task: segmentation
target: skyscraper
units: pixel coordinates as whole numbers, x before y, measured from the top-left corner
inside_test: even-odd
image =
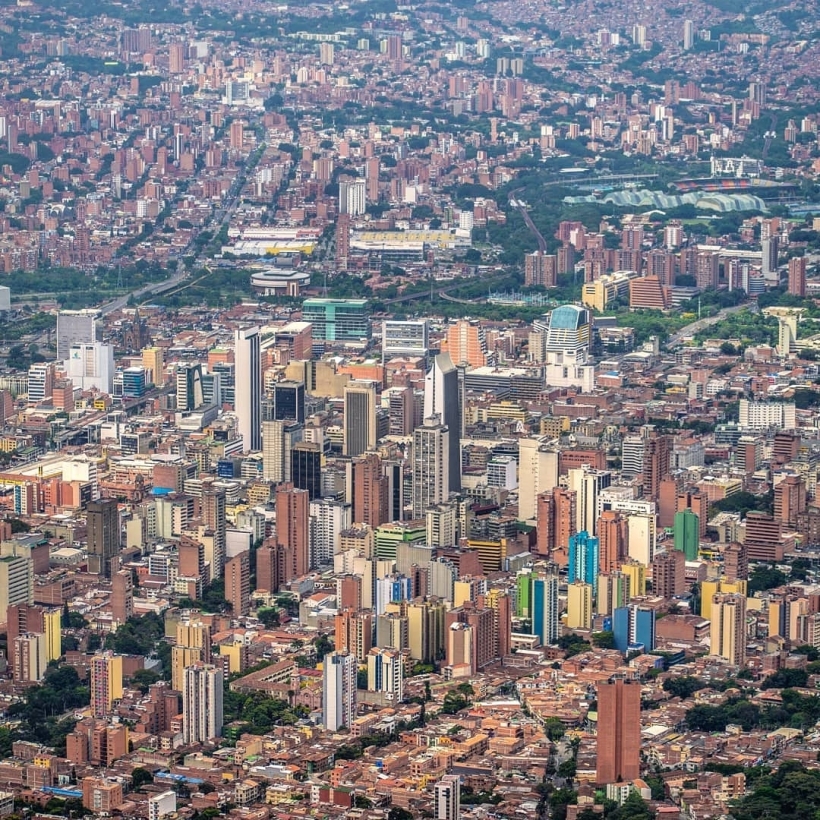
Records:
[[[477,321],[466,320],[462,319],[449,326],[447,330],[447,353],[452,363],[459,365],[465,364],[474,367],[480,367],[487,364],[487,345],[484,330]]]
[[[560,632],[560,624],[558,600],[558,579],[555,574],[534,578],[532,591],[533,609],[533,617],[532,632],[537,634],[543,646],[555,643],[558,639]]]
[[[326,730],[335,732],[342,727],[350,728],[356,715],[357,663],[355,655],[345,652],[334,651],[325,656],[323,678],[323,725]]]
[[[175,644],[172,648],[171,655],[171,683],[174,690],[182,692],[184,685],[184,677],[185,669],[197,662],[211,663],[211,639],[210,630],[208,626],[198,621],[183,620],[177,624]]]
[[[445,425],[441,424],[439,416],[425,418],[423,425],[415,430],[413,436],[413,515],[415,519],[424,518],[428,507],[439,504],[448,498],[451,484],[449,474],[451,463],[447,456],[451,455],[450,442],[450,429]]]
[[[103,499],[88,503],[86,510],[87,516],[88,566],[89,572],[111,578],[111,559],[119,553],[120,547],[120,524],[117,501],[113,499]]]
[[[685,555],[681,550],[674,549],[655,556],[652,562],[652,590],[654,595],[665,598],[672,598],[686,592],[685,566]]]
[[[376,419],[376,383],[371,381],[351,381],[344,387],[344,428],[343,451],[345,455],[358,456],[370,449],[375,448],[377,442]]]
[[[274,420],[294,420],[300,422],[305,422],[305,383],[294,381],[282,381],[273,384],[274,414]]]
[[[627,557],[628,527],[627,520],[620,512],[613,510],[604,510],[598,520],[599,558],[599,568],[601,573],[610,573],[618,569],[622,561]]]
[[[63,361],[69,358],[71,347],[75,345],[94,343],[97,339],[97,321],[100,312],[95,309],[85,309],[81,310],[60,310],[57,317],[57,361]]]
[[[460,820],[460,778],[456,775],[444,775],[436,784],[434,790],[434,820]]]
[[[602,785],[619,782],[631,782],[640,776],[640,731],[641,685],[639,681],[616,678],[598,685],[597,763],[596,783]]]
[[[788,265],[788,293],[803,298],[806,296],[806,256],[790,258]]]
[[[177,365],[175,373],[176,395],[176,409],[182,412],[195,410],[203,405],[204,399],[202,376],[202,366],[199,362]]]
[[[367,655],[368,685],[368,691],[381,693],[384,699],[399,704],[404,698],[403,680],[404,660],[402,655],[396,648],[372,648]]]
[[[90,666],[91,688],[91,707],[92,715],[96,718],[100,718],[110,715],[114,701],[121,698],[123,693],[123,658],[110,651],[105,651],[92,657]]]
[[[375,453],[366,453],[360,457],[354,458],[350,465],[349,493],[352,504],[352,515],[354,523],[365,523],[374,528],[389,520],[389,484],[388,477],[383,474],[381,458]]]
[[[112,588],[111,603],[112,617],[115,624],[122,624],[133,615],[133,584],[132,571],[128,569],[118,571],[112,575]]]
[[[683,46],[684,50],[691,50],[694,45],[694,22],[691,20],[684,20],[683,41]]]
[[[688,562],[697,560],[699,547],[700,531],[699,517],[691,509],[685,509],[675,514],[673,528],[674,548],[683,552]]]
[[[202,493],[202,516],[205,527],[213,536],[211,556],[205,555],[210,562],[210,580],[221,578],[224,564],[226,547],[226,495],[224,490],[220,488],[215,488],[209,485]]]
[[[290,479],[296,488],[308,490],[310,501],[321,497],[321,470],[322,458],[321,447],[318,443],[301,441],[296,443],[291,450],[290,454],[291,460],[291,474]]]
[[[233,617],[246,616],[250,609],[250,574],[249,551],[244,551],[227,560],[225,564],[225,599],[231,603]]]
[[[741,667],[745,665],[746,659],[746,596],[739,594],[715,594],[712,598],[710,638],[710,654],[720,656],[734,665]]]
[[[243,438],[243,447],[245,451],[260,451],[262,447],[262,392],[261,345],[258,327],[235,330],[235,407],[238,423],[238,432]]]
[[[613,628],[615,649],[625,654],[633,646],[642,646],[648,653],[655,649],[655,610],[632,603],[626,606],[615,608],[613,615]]]
[[[290,580],[305,575],[310,567],[309,504],[309,495],[307,491],[293,488],[292,486],[282,485],[277,488],[275,497],[276,517],[276,535],[277,543],[286,550],[285,575],[284,580]]]
[[[519,520],[526,521],[536,518],[538,494],[551,491],[558,485],[559,469],[559,453],[549,445],[547,436],[538,438],[519,438],[519,469],[518,473],[519,487]]]
[[[462,409],[459,382],[459,373],[448,353],[435,356],[431,367],[425,377],[424,400],[424,418],[428,418],[437,414],[441,423],[449,429],[448,454],[448,482],[445,486],[447,491],[459,492],[461,488],[461,461]]]
[[[292,461],[291,452],[295,444],[303,440],[304,432],[304,426],[301,422],[283,420],[263,421],[263,476],[264,480],[277,483],[291,480]]]
[[[599,493],[611,485],[611,473],[607,471],[594,469],[585,466],[568,470],[568,488],[576,493],[576,525],[579,532],[585,530],[592,535],[597,535],[598,507]]]
[[[184,669],[183,700],[183,741],[186,745],[205,742],[221,736],[223,727],[223,674],[222,669],[210,664],[198,662]]]
[[[568,584],[567,597],[567,619],[566,624],[567,628],[588,630],[592,627],[593,607],[593,589],[591,585],[580,580],[576,580],[575,582]]]

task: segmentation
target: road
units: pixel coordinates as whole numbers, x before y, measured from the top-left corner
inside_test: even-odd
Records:
[[[509,194],[508,198],[515,209],[519,211],[528,228],[535,235],[540,253],[546,253],[547,247],[547,243],[543,236],[534,224],[528,212],[527,208],[523,205],[514,204],[516,195],[524,188],[520,188],[513,191]]]
[[[685,337],[689,336],[708,326],[715,324],[729,315],[750,307],[751,306],[747,303],[726,308],[723,309],[713,316],[700,319],[681,328],[667,340],[666,345],[668,349],[672,349],[681,343]]]

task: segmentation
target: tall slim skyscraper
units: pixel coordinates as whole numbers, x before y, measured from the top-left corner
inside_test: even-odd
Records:
[[[263,421],[263,480],[277,483],[291,480],[292,460],[291,453],[294,446],[304,438],[304,426],[300,422],[284,420]]]
[[[262,394],[261,343],[258,327],[235,330],[235,409],[238,421],[238,431],[243,437],[243,446],[245,451],[260,451],[262,447]]]
[[[86,510],[87,516],[87,534],[88,566],[89,572],[111,578],[111,559],[119,553],[120,547],[120,524],[117,501],[113,499],[104,499],[88,503]]]
[[[358,456],[369,450],[375,448],[377,442],[376,419],[376,383],[371,381],[351,381],[344,387],[344,433],[343,450],[345,455]]]
[[[444,775],[436,784],[434,790],[434,820],[460,820],[460,778],[456,775]]]
[[[519,520],[526,521],[536,518],[538,494],[551,491],[558,485],[559,469],[559,453],[548,445],[548,440],[545,436],[538,438],[519,438],[519,515]]]
[[[353,523],[365,523],[374,528],[392,519],[389,516],[389,479],[383,472],[381,458],[375,453],[367,453],[351,461],[348,485],[348,492],[352,505]]]
[[[321,497],[321,464],[322,460],[321,447],[318,443],[301,441],[295,444],[291,450],[291,480],[297,488],[307,490],[311,501]]]
[[[538,635],[543,646],[555,643],[558,639],[560,632],[559,603],[558,596],[558,578],[554,575],[548,575],[533,579],[532,596],[533,618],[532,629],[533,633]]]
[[[232,614],[236,617],[247,615],[250,609],[250,575],[249,552],[243,551],[228,560],[225,565],[225,599],[231,603],[232,609]]]
[[[367,655],[368,679],[368,691],[381,693],[385,700],[397,703],[402,702],[404,695],[404,662],[402,654],[396,648],[372,648]]]
[[[694,45],[694,22],[691,20],[684,20],[683,45],[684,50],[691,50]]]
[[[441,423],[449,429],[448,453],[448,491],[459,492],[461,488],[461,439],[463,430],[461,398],[459,382],[459,373],[449,354],[445,353],[435,357],[431,367],[425,377],[424,402],[424,415],[425,419],[438,414]]]
[[[276,542],[287,551],[284,580],[290,580],[305,575],[310,567],[309,504],[309,492],[284,485],[277,488],[275,497],[276,517]]]
[[[275,383],[273,387],[274,409],[274,420],[295,420],[303,423],[305,419],[305,385],[301,382],[287,380]]]
[[[356,715],[356,700],[358,664],[355,655],[345,652],[336,651],[325,656],[323,678],[323,725],[326,730],[335,732],[342,727],[350,728]]]
[[[598,499],[601,492],[611,485],[611,475],[609,471],[593,469],[584,466],[568,470],[568,485],[570,490],[576,492],[576,525],[579,532],[585,530],[592,535],[597,535],[598,511]]]
[[[202,518],[207,531],[213,533],[213,544],[212,553],[209,557],[210,561],[210,580],[222,577],[226,548],[226,531],[227,527],[226,514],[226,495],[224,489],[209,487],[202,492]]]
[[[122,680],[123,676],[123,658],[110,651],[106,651],[92,657],[90,673],[91,681],[91,708],[94,718],[101,718],[110,714],[115,700],[122,698],[123,690]]]
[[[424,424],[413,432],[413,515],[415,519],[425,518],[427,507],[439,504],[448,498],[450,490],[449,472],[451,463],[447,456],[452,453],[449,446],[450,432],[448,427],[441,424],[438,415],[424,419]]]
[[[640,776],[640,731],[641,685],[639,681],[616,678],[598,685],[597,767],[596,782],[600,785],[621,782],[631,782]]]
[[[746,659],[746,596],[739,594],[716,594],[712,596],[710,642],[710,654],[722,657],[734,665],[741,667],[745,665]]]
[[[788,293],[802,298],[806,296],[806,257],[804,256],[790,258],[788,265]]]
[[[580,581],[593,586],[593,592],[597,592],[597,579],[599,571],[599,542],[597,538],[591,536],[585,530],[570,536],[569,545],[568,582]]]
[[[210,664],[198,662],[184,670],[183,697],[183,741],[186,745],[205,742],[221,736],[223,727],[223,674],[222,669]]]

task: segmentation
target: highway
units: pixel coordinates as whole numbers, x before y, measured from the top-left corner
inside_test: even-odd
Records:
[[[723,309],[713,316],[700,319],[681,328],[667,340],[666,345],[668,349],[672,349],[680,344],[684,338],[691,335],[708,326],[715,324],[729,315],[751,307],[749,303],[745,303]]]

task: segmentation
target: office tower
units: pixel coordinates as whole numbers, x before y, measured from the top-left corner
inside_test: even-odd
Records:
[[[414,427],[415,404],[413,387],[408,386],[394,386],[386,390],[383,394],[387,396],[388,420],[388,435],[402,437],[411,435]]]
[[[183,742],[187,745],[198,743],[204,743],[221,736],[223,727],[223,672],[221,668],[207,663],[197,662],[184,669],[183,696]]]
[[[169,72],[172,74],[179,74],[184,72],[185,56],[186,49],[184,43],[174,42],[169,44]]]
[[[456,775],[445,775],[435,784],[434,793],[434,820],[460,820],[460,778]]]
[[[611,472],[593,469],[585,466],[568,470],[568,488],[576,493],[576,525],[579,532],[585,530],[592,535],[597,535],[598,499],[601,491],[609,487],[611,483]]]
[[[112,394],[115,368],[114,363],[114,349],[112,345],[95,342],[71,345],[68,357],[64,363],[67,377],[71,380],[72,386],[84,391],[95,389],[108,394]]]
[[[358,663],[366,663],[373,642],[374,616],[371,611],[360,611],[347,607],[336,613],[335,620],[335,648],[337,652],[346,652],[354,655]]]
[[[598,685],[598,718],[596,747],[597,754],[596,783],[602,785],[619,782],[629,783],[640,777],[641,725],[640,721],[641,701],[641,683],[636,680],[627,680],[619,677]]]
[[[284,580],[290,580],[301,577],[309,571],[310,567],[309,504],[308,491],[280,485],[276,491],[275,497],[276,519],[276,543],[287,551]]]
[[[680,550],[674,549],[667,552],[656,555],[652,562],[652,591],[654,595],[669,599],[683,594],[687,591],[685,575],[685,553]]]
[[[668,475],[670,467],[671,447],[669,436],[660,435],[652,431],[645,440],[642,469],[641,473],[643,492],[644,497],[653,500],[658,499],[662,479]]]
[[[356,715],[357,667],[356,656],[347,652],[334,651],[325,656],[323,664],[323,723],[325,730],[334,732],[343,727],[351,728]]]
[[[803,298],[806,296],[806,256],[790,258],[788,265],[788,293]]]
[[[262,447],[262,417],[261,413],[262,401],[261,343],[258,327],[235,330],[235,407],[238,433],[243,437],[243,451],[260,451]]]
[[[556,575],[539,576],[533,580],[532,593],[532,622],[532,632],[538,636],[542,645],[546,646],[556,642],[560,634],[559,602],[558,597],[558,579]]]
[[[42,680],[48,664],[46,650],[46,636],[41,633],[25,632],[18,635],[12,640],[8,639],[8,652],[14,682],[36,683]]]
[[[539,438],[519,438],[519,460],[518,479],[519,509],[518,518],[523,521],[528,521],[536,518],[537,508],[537,498],[541,493],[550,492],[557,486],[559,473],[559,453],[549,445],[546,437]]]
[[[432,598],[412,600],[407,606],[408,647],[412,658],[423,663],[430,663],[441,659],[444,648],[444,630],[446,606],[444,601]]]
[[[709,502],[707,494],[696,491],[679,492],[676,501],[676,511],[681,511],[685,509],[689,509],[697,515],[699,520],[699,538],[704,539],[709,518]],[[672,526],[674,526],[674,517],[673,522]]]
[[[152,384],[159,386],[164,385],[164,352],[162,348],[156,347],[148,347],[143,349],[142,354],[142,364],[145,369],[150,372]]]
[[[175,371],[176,387],[176,409],[182,412],[195,410],[204,404],[204,398],[202,376],[202,366],[198,363],[190,363],[177,366]]]
[[[333,563],[333,557],[338,548],[341,533],[352,525],[351,505],[331,499],[322,499],[310,502],[309,508],[310,522],[310,567],[317,567],[327,566]]]
[[[263,480],[278,483],[291,480],[292,460],[291,453],[294,446],[304,438],[304,427],[302,423],[294,421],[277,420],[263,422]]]
[[[248,614],[250,610],[250,574],[249,551],[244,551],[226,561],[225,566],[225,598],[231,605],[231,612],[234,617],[240,617]]]
[[[593,589],[597,590],[597,578],[599,571],[599,543],[597,538],[591,536],[584,530],[572,536],[569,541],[568,580],[570,584],[576,581],[580,581],[593,585]]]
[[[630,602],[627,606],[616,608],[613,614],[613,628],[615,649],[623,653],[628,652],[631,647],[643,647],[646,652],[650,652],[654,649],[655,641],[655,614],[654,610]]]
[[[369,305],[366,299],[348,299],[313,298],[304,300],[302,311],[302,322],[310,322],[313,326],[313,340],[335,343],[360,342],[371,337],[371,324],[369,318]]]
[[[487,345],[484,330],[477,321],[459,320],[454,324],[450,325],[447,330],[447,353],[452,363],[456,365],[468,365],[472,367],[481,367],[487,364]]]
[[[376,414],[376,383],[371,381],[351,381],[344,387],[344,428],[343,451],[346,456],[358,456],[367,451],[375,448],[377,441]]]
[[[383,472],[381,458],[375,453],[366,453],[360,457],[354,458],[350,464],[349,492],[352,502],[352,518],[355,523],[364,523],[375,529],[383,523],[392,519],[389,513],[389,479]]]
[[[691,20],[684,20],[683,41],[683,46],[684,50],[691,50],[694,45],[694,22]]]
[[[611,573],[618,569],[621,563],[627,557],[628,533],[628,525],[627,518],[617,511],[613,510],[604,510],[598,520],[599,564],[599,571],[603,573]]]
[[[113,499],[103,499],[88,503],[86,510],[87,516],[87,536],[88,568],[89,572],[111,578],[111,561],[120,551],[120,522],[117,501]]]
[[[427,319],[419,320],[385,320],[382,324],[382,353],[383,361],[399,356],[404,357],[409,356],[426,357],[429,350],[429,324]]]
[[[598,592],[596,606],[597,613],[604,616],[613,614],[616,609],[627,605],[630,599],[629,578],[620,571],[600,574],[598,580]]]
[[[184,685],[184,669],[196,662],[210,663],[212,658],[211,634],[208,626],[198,621],[182,620],[177,625],[175,643],[171,652],[171,670],[172,676],[171,683],[174,690],[182,692]]]
[[[224,489],[214,488],[209,485],[207,489],[203,489],[201,501],[203,522],[207,532],[211,533],[213,538],[210,557],[206,543],[206,559],[210,564],[210,580],[221,578],[226,552],[226,495]]]
[[[305,419],[305,385],[301,382],[286,380],[273,384],[273,392],[274,420],[293,420],[304,423]]]
[[[309,494],[309,498],[313,500],[321,497],[321,489],[322,461],[321,444],[302,441],[295,444],[291,450],[291,472],[290,479],[296,488],[306,490]]]
[[[738,594],[717,594],[712,597],[710,639],[710,653],[725,659],[734,665],[741,667],[745,665],[746,659],[746,596]]]
[[[132,571],[128,569],[115,572],[112,576],[111,610],[114,623],[118,625],[122,624],[133,615],[133,584]]]
[[[796,528],[798,515],[806,511],[807,497],[806,483],[803,477],[795,474],[791,474],[782,479],[774,488],[774,518],[782,523],[785,528],[792,529]]]
[[[91,711],[94,718],[103,718],[111,713],[114,701],[122,698],[123,690],[122,680],[123,676],[123,658],[110,651],[106,651],[92,656],[90,667],[91,691]]]
[[[76,345],[91,344],[98,340],[97,320],[100,313],[95,309],[85,310],[63,310],[58,312],[57,321],[57,344],[56,361],[64,361],[68,359],[72,347]]]
[[[699,517],[689,509],[685,509],[675,514],[673,528],[674,548],[683,552],[687,561],[693,561],[697,560],[699,550],[700,532]]]
[[[441,424],[439,415],[425,418],[423,425],[415,430],[413,436],[413,519],[424,519],[428,507],[439,504],[448,498],[451,484],[449,472],[451,465],[447,455],[451,454],[450,445],[450,429],[445,425]]]
[[[0,558],[0,624],[8,623],[8,608],[15,604],[32,604],[34,587],[33,582],[33,563],[31,558],[19,556],[8,555]]]
[[[366,659],[367,663],[368,691],[381,693],[385,701],[400,703],[404,696],[404,660],[401,652],[394,648],[374,648],[369,651]]]
[[[461,452],[460,441],[463,434],[462,405],[459,380],[459,373],[449,354],[444,353],[435,357],[430,369],[425,376],[424,395],[424,419],[437,415],[441,424],[449,429],[448,454],[448,484],[444,486],[446,491],[458,492],[461,488]]]
[[[579,580],[568,584],[567,593],[567,617],[566,624],[567,628],[587,630],[592,628],[593,608],[593,590],[592,585]]]

